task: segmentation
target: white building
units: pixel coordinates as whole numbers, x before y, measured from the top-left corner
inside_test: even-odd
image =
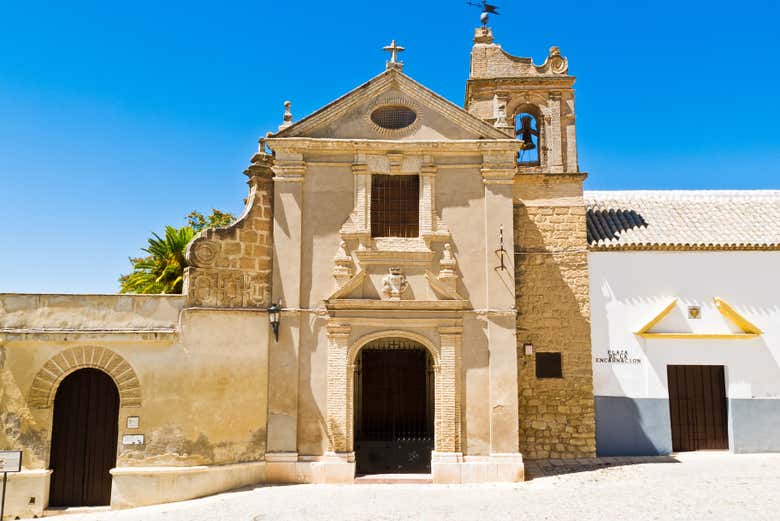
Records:
[[[672,451],[727,448],[733,452],[780,451],[780,191],[638,191],[634,192],[586,192],[590,249],[589,261],[597,441],[598,455],[634,455],[667,454]]]

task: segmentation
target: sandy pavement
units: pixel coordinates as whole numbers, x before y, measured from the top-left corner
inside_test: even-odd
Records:
[[[444,485],[301,485],[258,487],[185,502],[120,511],[68,515],[55,518],[64,521],[213,521],[226,520],[267,521],[299,521],[367,520],[376,521],[426,520],[493,520],[618,521],[681,520],[780,521],[780,454],[764,455],[736,455],[712,452],[684,454],[676,457],[679,463],[657,463],[623,466],[565,475],[538,478],[521,484],[448,486]]]

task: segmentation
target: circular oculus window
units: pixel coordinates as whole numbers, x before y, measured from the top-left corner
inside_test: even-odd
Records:
[[[372,122],[383,129],[392,130],[399,130],[410,126],[416,121],[417,117],[416,112],[407,106],[399,105],[385,105],[377,108],[371,113],[370,118]]]

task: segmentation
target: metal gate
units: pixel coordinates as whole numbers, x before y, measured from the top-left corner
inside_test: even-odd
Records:
[[[722,366],[668,365],[667,369],[673,450],[678,452],[708,449],[728,449],[727,410],[724,370]]]
[[[49,504],[53,506],[93,506],[110,504],[111,476],[108,471],[116,465],[119,397],[118,391],[111,377],[100,370],[89,368],[78,370],[66,377],[59,386],[54,403],[54,414],[50,466],[53,471],[51,479]]]
[[[363,349],[358,357],[354,378],[355,400],[355,445],[357,474],[398,473],[430,473],[431,455],[434,445],[434,377],[431,357],[427,350],[416,342],[400,339],[387,339],[370,344]]]

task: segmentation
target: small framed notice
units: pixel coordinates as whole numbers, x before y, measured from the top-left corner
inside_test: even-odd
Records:
[[[145,445],[145,439],[143,434],[127,434],[122,436],[122,444],[127,446],[128,445]]]
[[[22,455],[22,451],[0,451],[0,472],[7,473],[5,472],[13,473],[21,471]]]
[[[130,429],[134,429],[139,428],[140,424],[140,420],[139,416],[128,416],[127,421],[127,428]]]

